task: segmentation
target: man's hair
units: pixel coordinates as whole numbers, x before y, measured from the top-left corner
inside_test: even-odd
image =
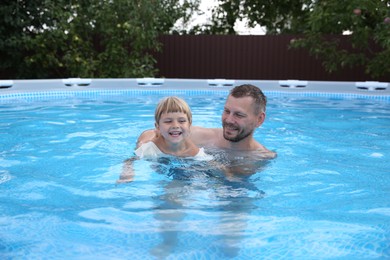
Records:
[[[237,86],[233,88],[230,92],[230,95],[236,98],[240,98],[248,96],[253,98],[254,100],[255,107],[254,108],[256,114],[266,111],[266,107],[267,99],[263,92],[257,87],[253,85],[249,84],[242,84],[244,85]]]
[[[155,122],[158,124],[162,114],[164,113],[168,113],[181,112],[185,114],[186,114],[190,124],[192,124],[192,114],[189,106],[183,99],[173,96],[169,97],[167,97],[161,100],[158,104],[155,111]]]

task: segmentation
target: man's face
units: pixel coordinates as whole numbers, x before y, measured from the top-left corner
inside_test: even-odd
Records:
[[[254,103],[252,97],[246,97],[236,98],[230,95],[229,95],[225,104],[224,110],[222,115],[222,119],[223,133],[225,139],[232,142],[238,142],[252,135],[255,129],[260,126],[264,119],[264,113],[259,114],[255,114]]]

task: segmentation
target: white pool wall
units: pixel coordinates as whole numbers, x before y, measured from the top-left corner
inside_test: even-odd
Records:
[[[268,91],[298,93],[346,93],[366,95],[390,96],[390,83],[373,81],[359,82],[313,81],[297,80],[293,79],[283,80],[243,80],[221,79],[184,79],[162,78],[140,78],[102,79],[69,78],[67,79],[53,79],[31,80],[0,80],[0,96],[4,94],[34,92],[65,91],[105,90],[156,89],[184,89],[219,90],[228,90],[235,86],[243,84],[252,84],[259,87],[264,91]]]

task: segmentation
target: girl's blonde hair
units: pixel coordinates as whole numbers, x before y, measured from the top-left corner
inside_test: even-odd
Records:
[[[157,106],[155,112],[155,122],[158,124],[162,114],[165,113],[169,113],[180,112],[185,113],[187,117],[190,125],[192,124],[192,115],[191,110],[188,104],[182,99],[178,97],[172,96],[171,97],[167,97],[161,100],[160,101]]]

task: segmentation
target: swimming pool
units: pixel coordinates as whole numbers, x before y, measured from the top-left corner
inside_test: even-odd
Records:
[[[0,255],[2,259],[38,258],[71,259],[109,258],[120,259],[152,259],[162,257],[170,259],[266,259],[373,258],[386,259],[390,257],[390,159],[390,100],[389,95],[365,93],[300,91],[301,87],[264,91],[268,98],[267,119],[255,135],[256,139],[278,153],[278,157],[247,178],[228,179],[201,163],[179,160],[153,162],[140,160],[135,164],[136,177],[133,183],[116,185],[124,159],[132,155],[136,138],[143,130],[153,127],[153,114],[156,103],[162,96],[175,95],[185,98],[192,108],[194,125],[220,127],[220,115],[229,86],[218,86],[232,83],[223,81],[210,90],[207,85],[189,89],[171,88],[157,89],[158,81],[146,87],[100,88],[85,91],[84,86],[74,86],[66,90],[61,86],[49,92],[16,91],[9,88],[0,97],[1,114],[0,119],[1,145],[0,168]],[[234,162],[225,162],[240,164],[239,158]]]

